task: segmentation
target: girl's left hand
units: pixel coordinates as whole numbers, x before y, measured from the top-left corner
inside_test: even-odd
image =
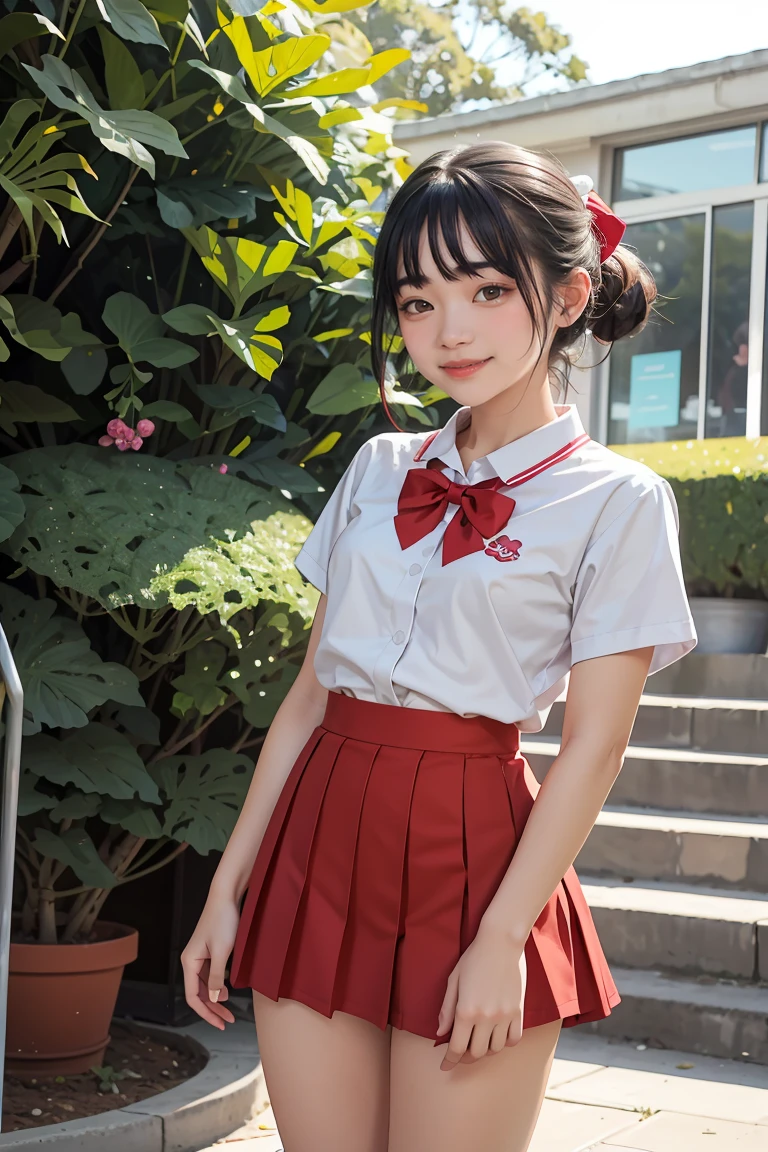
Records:
[[[503,934],[482,926],[475,938],[462,955],[448,978],[446,994],[439,1014],[438,1034],[446,1032],[453,1026],[448,1048],[441,1064],[441,1070],[450,1070],[458,1063],[473,1063],[489,1053],[494,1053],[519,1042],[522,1035],[523,1008],[527,977],[524,947],[514,944]]]

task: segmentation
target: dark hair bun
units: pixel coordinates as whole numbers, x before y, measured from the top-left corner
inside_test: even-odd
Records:
[[[597,291],[590,326],[594,338],[605,345],[624,337],[633,335],[642,330],[648,320],[657,291],[653,277],[644,263],[629,249],[620,245],[601,266],[601,283]]]

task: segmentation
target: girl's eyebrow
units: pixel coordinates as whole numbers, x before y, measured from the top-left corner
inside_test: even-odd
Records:
[[[395,282],[395,292],[398,292],[403,286],[410,285],[416,288],[433,283],[428,277],[421,277],[418,283],[406,275]],[[484,261],[478,261],[476,262],[467,262],[467,266],[475,271],[480,271],[487,268],[493,268],[492,265]]]

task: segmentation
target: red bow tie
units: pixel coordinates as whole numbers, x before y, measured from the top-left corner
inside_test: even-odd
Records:
[[[401,548],[407,548],[436,528],[440,524],[449,503],[459,504],[461,510],[454,514],[444,534],[442,548],[442,565],[476,551],[484,549],[484,540],[493,536],[507,524],[517,502],[511,497],[502,494],[497,490],[505,484],[499,477],[473,484],[459,484],[449,479],[441,470],[422,468],[408,469],[398,500],[398,512],[393,518]]]

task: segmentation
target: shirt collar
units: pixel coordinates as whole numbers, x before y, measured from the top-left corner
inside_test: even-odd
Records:
[[[558,452],[578,438],[586,434],[575,404],[565,405],[555,405],[556,419],[477,459],[476,463],[487,461],[498,476],[507,481]],[[447,465],[464,475],[464,468],[455,442],[457,433],[470,423],[472,406],[462,406],[455,411],[437,434],[417,451],[413,458],[425,462],[437,456]]]

